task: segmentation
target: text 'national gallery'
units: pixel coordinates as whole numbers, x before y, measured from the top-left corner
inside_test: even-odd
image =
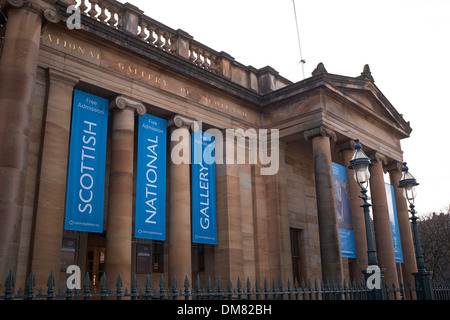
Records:
[[[414,282],[412,273],[417,272],[407,204],[399,185],[403,159],[400,140],[409,137],[412,129],[374,83],[369,67],[361,66],[362,73],[353,77],[331,74],[320,63],[310,77],[296,83],[287,80],[271,67],[259,69],[241,64],[228,54],[209,48],[181,29],[175,30],[145,15],[138,7],[113,0],[52,1],[2,0],[0,5],[8,20],[0,31],[0,273],[0,290],[11,269],[18,287],[23,287],[32,270],[38,287],[45,287],[50,270],[54,274],[57,286],[64,287],[69,266],[78,266],[83,274],[89,273],[92,287],[98,287],[103,272],[112,280],[120,273],[125,287],[129,287],[133,274],[140,283],[149,275],[152,280],[176,278],[180,287],[185,279],[236,279],[299,279],[362,280],[368,266],[366,230],[359,187],[349,166],[355,151],[355,138],[359,139],[365,154],[371,158],[370,190],[376,253],[387,283]]]

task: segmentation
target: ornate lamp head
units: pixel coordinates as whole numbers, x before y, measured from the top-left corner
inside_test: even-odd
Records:
[[[369,168],[372,164],[370,160],[366,154],[362,150],[361,145],[359,139],[355,139],[355,152],[348,168],[354,170],[354,177],[358,184],[362,188],[367,189],[370,177],[370,173]]]
[[[410,172],[409,174],[409,169],[406,162],[404,162],[403,165],[403,173],[402,178],[399,182],[399,187],[404,189],[404,195],[406,199],[407,199],[409,203],[413,203],[415,198],[417,194],[415,186],[419,185],[414,177]]]

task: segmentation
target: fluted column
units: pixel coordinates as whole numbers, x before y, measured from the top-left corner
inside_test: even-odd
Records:
[[[141,103],[122,96],[117,96],[110,104],[113,114],[110,172],[109,191],[109,200],[107,220],[105,270],[108,277],[110,285],[113,286],[118,275],[120,273],[123,282],[123,286],[130,288],[131,281],[132,241],[133,194],[134,147],[134,140],[135,116],[136,112],[140,115],[146,115],[146,107]]]
[[[361,206],[363,202],[359,197],[361,190],[354,178],[354,170],[348,169],[348,167],[355,151],[355,143],[352,139],[345,143],[338,146],[338,150],[342,153],[345,165],[347,168],[347,173],[351,213],[355,244],[357,270],[355,270],[355,276],[363,280],[363,275],[360,271],[368,269],[368,263],[366,233],[363,209]]]
[[[385,269],[385,281],[390,286],[394,283],[398,288],[398,281],[395,258],[390,223],[385,185],[383,173],[383,166],[386,162],[386,157],[377,152],[370,156],[373,165],[370,169],[371,176],[370,181],[370,189],[372,201],[373,215],[375,235],[377,256],[380,267]]]
[[[0,63],[0,222],[0,289],[3,285],[5,278],[10,269],[16,273],[25,188],[32,105],[32,101],[35,83],[41,31],[41,25],[45,19],[51,22],[59,22],[59,13],[51,4],[44,1],[5,0],[0,3],[8,18]]]
[[[403,282],[405,286],[409,282],[414,285],[414,278],[413,273],[417,272],[417,265],[415,255],[414,246],[409,216],[408,205],[403,193],[403,189],[397,187],[402,176],[402,163],[397,162],[385,168],[389,172],[391,183],[394,187],[395,202],[396,204],[398,221],[400,232],[401,241],[404,263],[402,264],[403,274]]]
[[[343,279],[343,270],[341,256],[336,204],[332,168],[332,162],[330,144],[330,139],[337,140],[334,132],[323,127],[318,127],[305,132],[304,136],[307,141],[312,140],[313,150],[316,192],[317,202],[319,231],[322,273],[323,278],[337,283],[341,283]]]
[[[178,287],[182,287],[186,276],[188,277],[190,284],[192,275],[191,256],[191,218],[190,173],[191,151],[191,140],[190,129],[197,130],[194,120],[178,115],[177,115],[168,122],[171,139],[170,143],[169,178],[169,228],[168,232],[169,236],[169,282],[171,285],[175,275]]]

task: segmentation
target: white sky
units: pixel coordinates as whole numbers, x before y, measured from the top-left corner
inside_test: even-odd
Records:
[[[419,183],[416,207],[419,214],[439,210],[450,203],[450,151],[449,135],[450,103],[446,97],[450,82],[450,0],[445,0],[295,0],[297,12],[303,57],[306,61],[305,74],[308,78],[319,62],[323,62],[328,72],[348,76],[359,76],[365,64],[369,64],[375,83],[394,106],[411,124],[413,131],[410,138],[403,141],[404,159]],[[185,30],[198,41],[217,51],[225,51],[241,63],[259,68],[269,65],[289,80],[298,81],[302,79],[300,59],[292,0],[162,0],[127,0],[151,17],[172,28]]]

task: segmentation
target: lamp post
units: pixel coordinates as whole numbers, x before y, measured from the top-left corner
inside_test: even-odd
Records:
[[[367,195],[370,176],[369,167],[373,165],[367,155],[362,151],[360,141],[359,139],[355,139],[355,153],[350,162],[350,166],[347,168],[354,170],[354,177],[356,181],[361,189],[361,195],[358,196],[364,201],[361,207],[363,207],[365,223],[367,247],[368,261],[369,268],[375,266],[379,271],[376,252],[372,232],[370,217],[370,210],[371,204],[367,201],[371,199]],[[384,291],[383,271],[381,269],[379,282],[380,286],[373,291],[373,298],[377,300],[381,300],[385,298]],[[366,282],[369,277],[368,272],[363,271],[366,277]]]
[[[411,216],[410,219],[411,220],[413,236],[418,272],[413,274],[415,278],[416,289],[417,291],[417,296],[419,300],[433,300],[434,296],[431,278],[432,272],[426,271],[420,241],[417,223],[417,219],[414,202],[417,193],[415,187],[419,184],[411,173],[409,173],[409,169],[405,161],[403,164],[403,174],[398,187],[403,189],[403,193],[409,204]]]

